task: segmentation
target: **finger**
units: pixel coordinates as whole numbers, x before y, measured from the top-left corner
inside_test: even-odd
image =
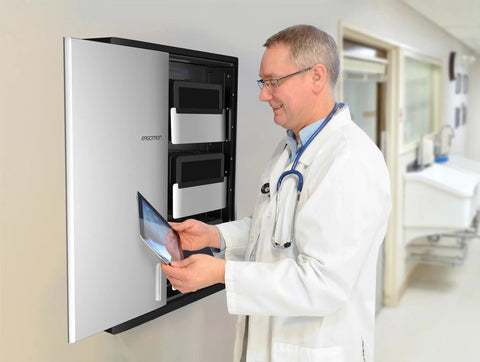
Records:
[[[169,273],[167,272],[174,269],[172,268],[168,269],[167,267],[167,271],[165,274],[171,285],[173,289],[179,290],[179,291],[183,293],[186,291],[185,282],[180,278],[179,278],[174,274]]]
[[[193,257],[191,256],[185,259],[175,261],[171,261],[170,266],[173,268],[186,268],[193,263],[195,258],[191,258]]]
[[[182,270],[178,268],[174,268],[169,265],[165,264],[162,263],[161,268],[163,272],[167,277],[169,279],[174,278],[178,279],[179,278],[178,276],[181,271]]]
[[[192,219],[188,219],[182,222],[169,222],[169,223],[172,227],[173,228],[178,231],[184,231],[190,228],[192,225],[193,220]]]
[[[186,268],[184,267],[177,267],[166,265],[162,265],[162,270],[165,274],[169,280],[175,279],[176,280],[185,280],[187,277],[188,272]]]
[[[174,278],[168,278],[168,279],[173,287],[176,289],[180,290],[183,289],[183,282]]]
[[[163,263],[161,264],[161,268],[164,274],[168,277],[168,276],[170,273],[169,266]]]
[[[168,223],[175,231],[179,231],[183,230],[182,225],[182,223],[172,222],[168,222]]]

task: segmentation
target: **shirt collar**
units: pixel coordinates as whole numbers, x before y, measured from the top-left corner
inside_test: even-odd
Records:
[[[297,142],[294,132],[291,130],[287,130],[287,136],[286,143],[290,151],[290,155],[288,163],[294,162],[293,161],[296,156],[298,152],[308,140],[314,133],[318,127],[325,119],[321,119],[309,125],[302,129],[299,133],[299,141]]]
[[[294,132],[291,130],[287,130],[287,134],[286,143],[291,152],[290,153],[289,163],[295,158],[297,153],[314,133],[316,130],[325,119],[325,117],[309,125],[302,129],[299,133],[299,139],[298,144]],[[344,103],[338,103],[338,112],[339,114],[346,110],[348,116],[346,119],[344,116],[339,118],[334,124],[339,125],[348,119],[351,119],[348,108]]]
[[[297,150],[298,149],[300,149],[307,141],[313,134],[318,127],[324,120],[325,119],[321,119],[307,126],[301,130],[300,129],[299,136],[299,141],[297,142],[294,132],[291,130],[287,130],[287,143],[293,142],[288,140],[289,139],[293,140],[295,142]]]

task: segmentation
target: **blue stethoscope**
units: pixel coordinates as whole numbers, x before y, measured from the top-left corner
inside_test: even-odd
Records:
[[[274,233],[272,237],[272,243],[274,247],[284,249],[289,247],[292,245],[294,234],[294,224],[293,219],[296,213],[296,210],[303,186],[303,175],[296,168],[300,158],[304,152],[313,140],[322,130],[333,117],[340,105],[336,101],[334,107],[328,115],[309,138],[298,152],[293,162],[291,169],[286,171],[281,174],[277,182],[276,191],[276,198],[275,225]],[[279,191],[284,178],[292,175],[297,177],[297,195],[292,213],[290,209],[292,216],[291,225],[291,230],[288,234],[286,240],[277,240],[277,232],[279,196]],[[283,228],[283,226],[279,224],[279,228]],[[280,239],[283,239],[280,235]]]

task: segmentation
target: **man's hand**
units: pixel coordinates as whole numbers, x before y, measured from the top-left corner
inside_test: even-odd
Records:
[[[206,247],[220,248],[221,242],[220,234],[216,226],[206,224],[197,220],[189,219],[181,223],[170,222],[171,227],[178,233],[181,241],[182,248],[185,250],[200,250]]]
[[[179,261],[172,261],[170,265],[162,264],[162,269],[174,288],[181,291],[182,293],[191,292],[219,283],[225,283],[225,260],[217,258],[204,254],[194,254],[186,259]]]

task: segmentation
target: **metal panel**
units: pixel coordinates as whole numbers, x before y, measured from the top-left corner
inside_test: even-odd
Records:
[[[74,342],[158,308],[166,303],[165,278],[156,274],[158,259],[139,241],[136,196],[137,189],[165,216],[167,211],[168,93],[168,54],[156,51],[69,38],[65,38],[65,101],[67,218],[69,342]]]
[[[226,208],[226,188],[227,180],[225,177],[224,182],[184,188],[180,188],[178,183],[173,184],[173,218],[179,218],[184,217],[204,212]]]
[[[172,108],[170,111],[171,119],[171,140],[173,144],[192,143],[219,142],[224,142],[226,139],[225,133],[226,125],[226,118],[225,111],[221,114],[187,114],[178,113],[176,108]]]

